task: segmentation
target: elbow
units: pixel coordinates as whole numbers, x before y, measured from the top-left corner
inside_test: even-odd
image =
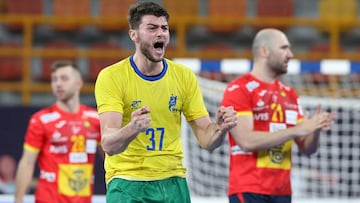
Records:
[[[317,151],[313,149],[310,150],[300,150],[301,154],[305,155],[305,156],[309,157]]]
[[[210,152],[213,152],[216,148],[220,146],[221,145],[217,145],[215,146],[200,146],[201,148],[206,150]]]
[[[117,146],[110,142],[110,143],[103,140],[102,141],[101,145],[103,150],[106,154],[110,156],[121,153],[125,150],[125,147],[121,146]]]
[[[246,152],[252,152],[258,150],[256,147],[256,146],[249,144],[251,143],[241,142],[237,142],[237,145],[240,147],[241,151]]]
[[[105,148],[103,147],[105,153],[110,156],[117,154],[118,154],[124,151],[125,150],[117,150],[110,148]]]

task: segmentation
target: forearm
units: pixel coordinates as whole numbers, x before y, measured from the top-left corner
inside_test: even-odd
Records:
[[[241,147],[242,150],[247,151],[252,151],[265,150],[276,146],[283,143],[296,137],[297,133],[295,128],[286,128],[288,129],[280,130],[275,132],[255,131],[250,131],[246,133],[243,132],[242,135],[235,139],[237,144]]]
[[[129,123],[125,126],[119,129],[120,128],[108,128],[104,129],[102,137],[102,147],[105,153],[106,152],[109,156],[123,152],[127,147],[132,140],[136,137],[139,132],[134,126]]]
[[[298,138],[297,142],[300,152],[306,155],[310,155],[316,152],[319,145],[320,136],[320,132],[318,131],[315,132],[315,133],[307,135],[307,136],[300,138]]]
[[[30,165],[28,165],[23,161],[22,160],[19,162],[19,166],[17,170],[16,178],[15,182],[16,186],[15,197],[15,203],[21,203],[23,202],[23,198],[25,195],[27,191],[33,176],[34,170],[34,166]]]
[[[200,140],[199,141],[201,147],[207,150],[212,151],[214,150],[222,144],[227,134],[227,131],[222,131],[217,124],[213,123],[210,123],[207,128],[205,134],[208,136],[204,136],[202,137],[206,139]]]

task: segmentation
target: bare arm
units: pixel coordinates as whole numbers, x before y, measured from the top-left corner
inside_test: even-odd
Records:
[[[133,112],[131,120],[128,124],[122,127],[122,121],[123,117],[121,113],[115,112],[105,112],[99,115],[100,120],[101,132],[102,135],[101,140],[103,150],[109,155],[113,155],[124,151],[132,140],[141,132],[145,131],[149,127],[151,123],[150,115],[150,109],[146,106]]]
[[[216,124],[211,121],[209,115],[190,122],[190,124],[201,147],[210,151],[212,151],[218,147],[222,144],[227,134],[230,129],[237,125],[236,113],[232,107],[220,107],[217,112],[215,117],[216,119]]]
[[[238,122],[240,125],[232,129],[231,132],[237,144],[242,150],[247,151],[255,151],[267,149],[278,145],[292,139],[296,138],[297,142],[301,140],[301,146],[305,148],[313,148],[313,145],[316,145],[316,141],[318,136],[316,132],[320,129],[330,125],[328,120],[321,120],[323,116],[325,118],[328,113],[318,113],[311,118],[307,115],[302,123],[293,127],[278,131],[274,132],[254,131],[253,126],[253,116],[242,116],[238,117]]]
[[[17,170],[15,182],[16,186],[15,197],[15,203],[21,203],[23,202],[23,198],[33,178],[34,170],[36,162],[38,155],[38,153],[34,152],[24,149],[23,155],[22,156],[19,162]]]
[[[322,127],[316,130],[312,133],[303,137],[299,137],[294,140],[297,144],[299,148],[300,152],[306,155],[310,155],[313,153],[315,153],[319,145],[320,133],[321,131],[325,131],[330,130],[331,126],[336,115],[335,112],[321,114],[320,111],[321,111],[321,107],[322,106],[318,105],[316,114],[320,114],[319,120],[318,122],[322,121]],[[307,114],[306,114],[304,119],[309,119],[309,115]]]

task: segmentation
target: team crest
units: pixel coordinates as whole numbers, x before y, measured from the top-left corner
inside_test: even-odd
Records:
[[[176,112],[179,110],[174,106],[176,106],[177,100],[177,96],[171,95],[169,101],[169,108],[170,112]]]
[[[73,172],[74,178],[70,178],[68,179],[68,183],[70,187],[74,192],[78,192],[85,188],[89,181],[89,180],[83,177],[84,173],[82,170],[77,170]]]

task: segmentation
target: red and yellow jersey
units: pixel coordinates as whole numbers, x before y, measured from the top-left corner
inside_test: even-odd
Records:
[[[294,126],[303,117],[301,109],[298,103],[298,96],[293,88],[285,85],[277,80],[273,84],[265,83],[257,79],[249,73],[229,83],[225,91],[222,105],[227,106],[233,106],[237,112],[238,116],[252,116],[254,123],[254,131],[262,131],[273,132]],[[229,138],[230,146],[230,156],[229,195],[244,192],[250,192],[271,195],[291,195],[290,175],[291,163],[292,140],[288,141],[270,149],[252,152],[243,151],[235,142],[231,134]]]
[[[35,196],[37,202],[69,202],[86,203],[91,202],[91,198],[93,193],[93,178],[95,156],[97,147],[100,142],[100,129],[97,111],[93,108],[82,105],[77,113],[71,113],[65,112],[59,109],[56,104],[43,109],[36,113],[31,117],[25,137],[24,149],[39,153],[38,158],[40,173],[38,181],[38,185]]]

